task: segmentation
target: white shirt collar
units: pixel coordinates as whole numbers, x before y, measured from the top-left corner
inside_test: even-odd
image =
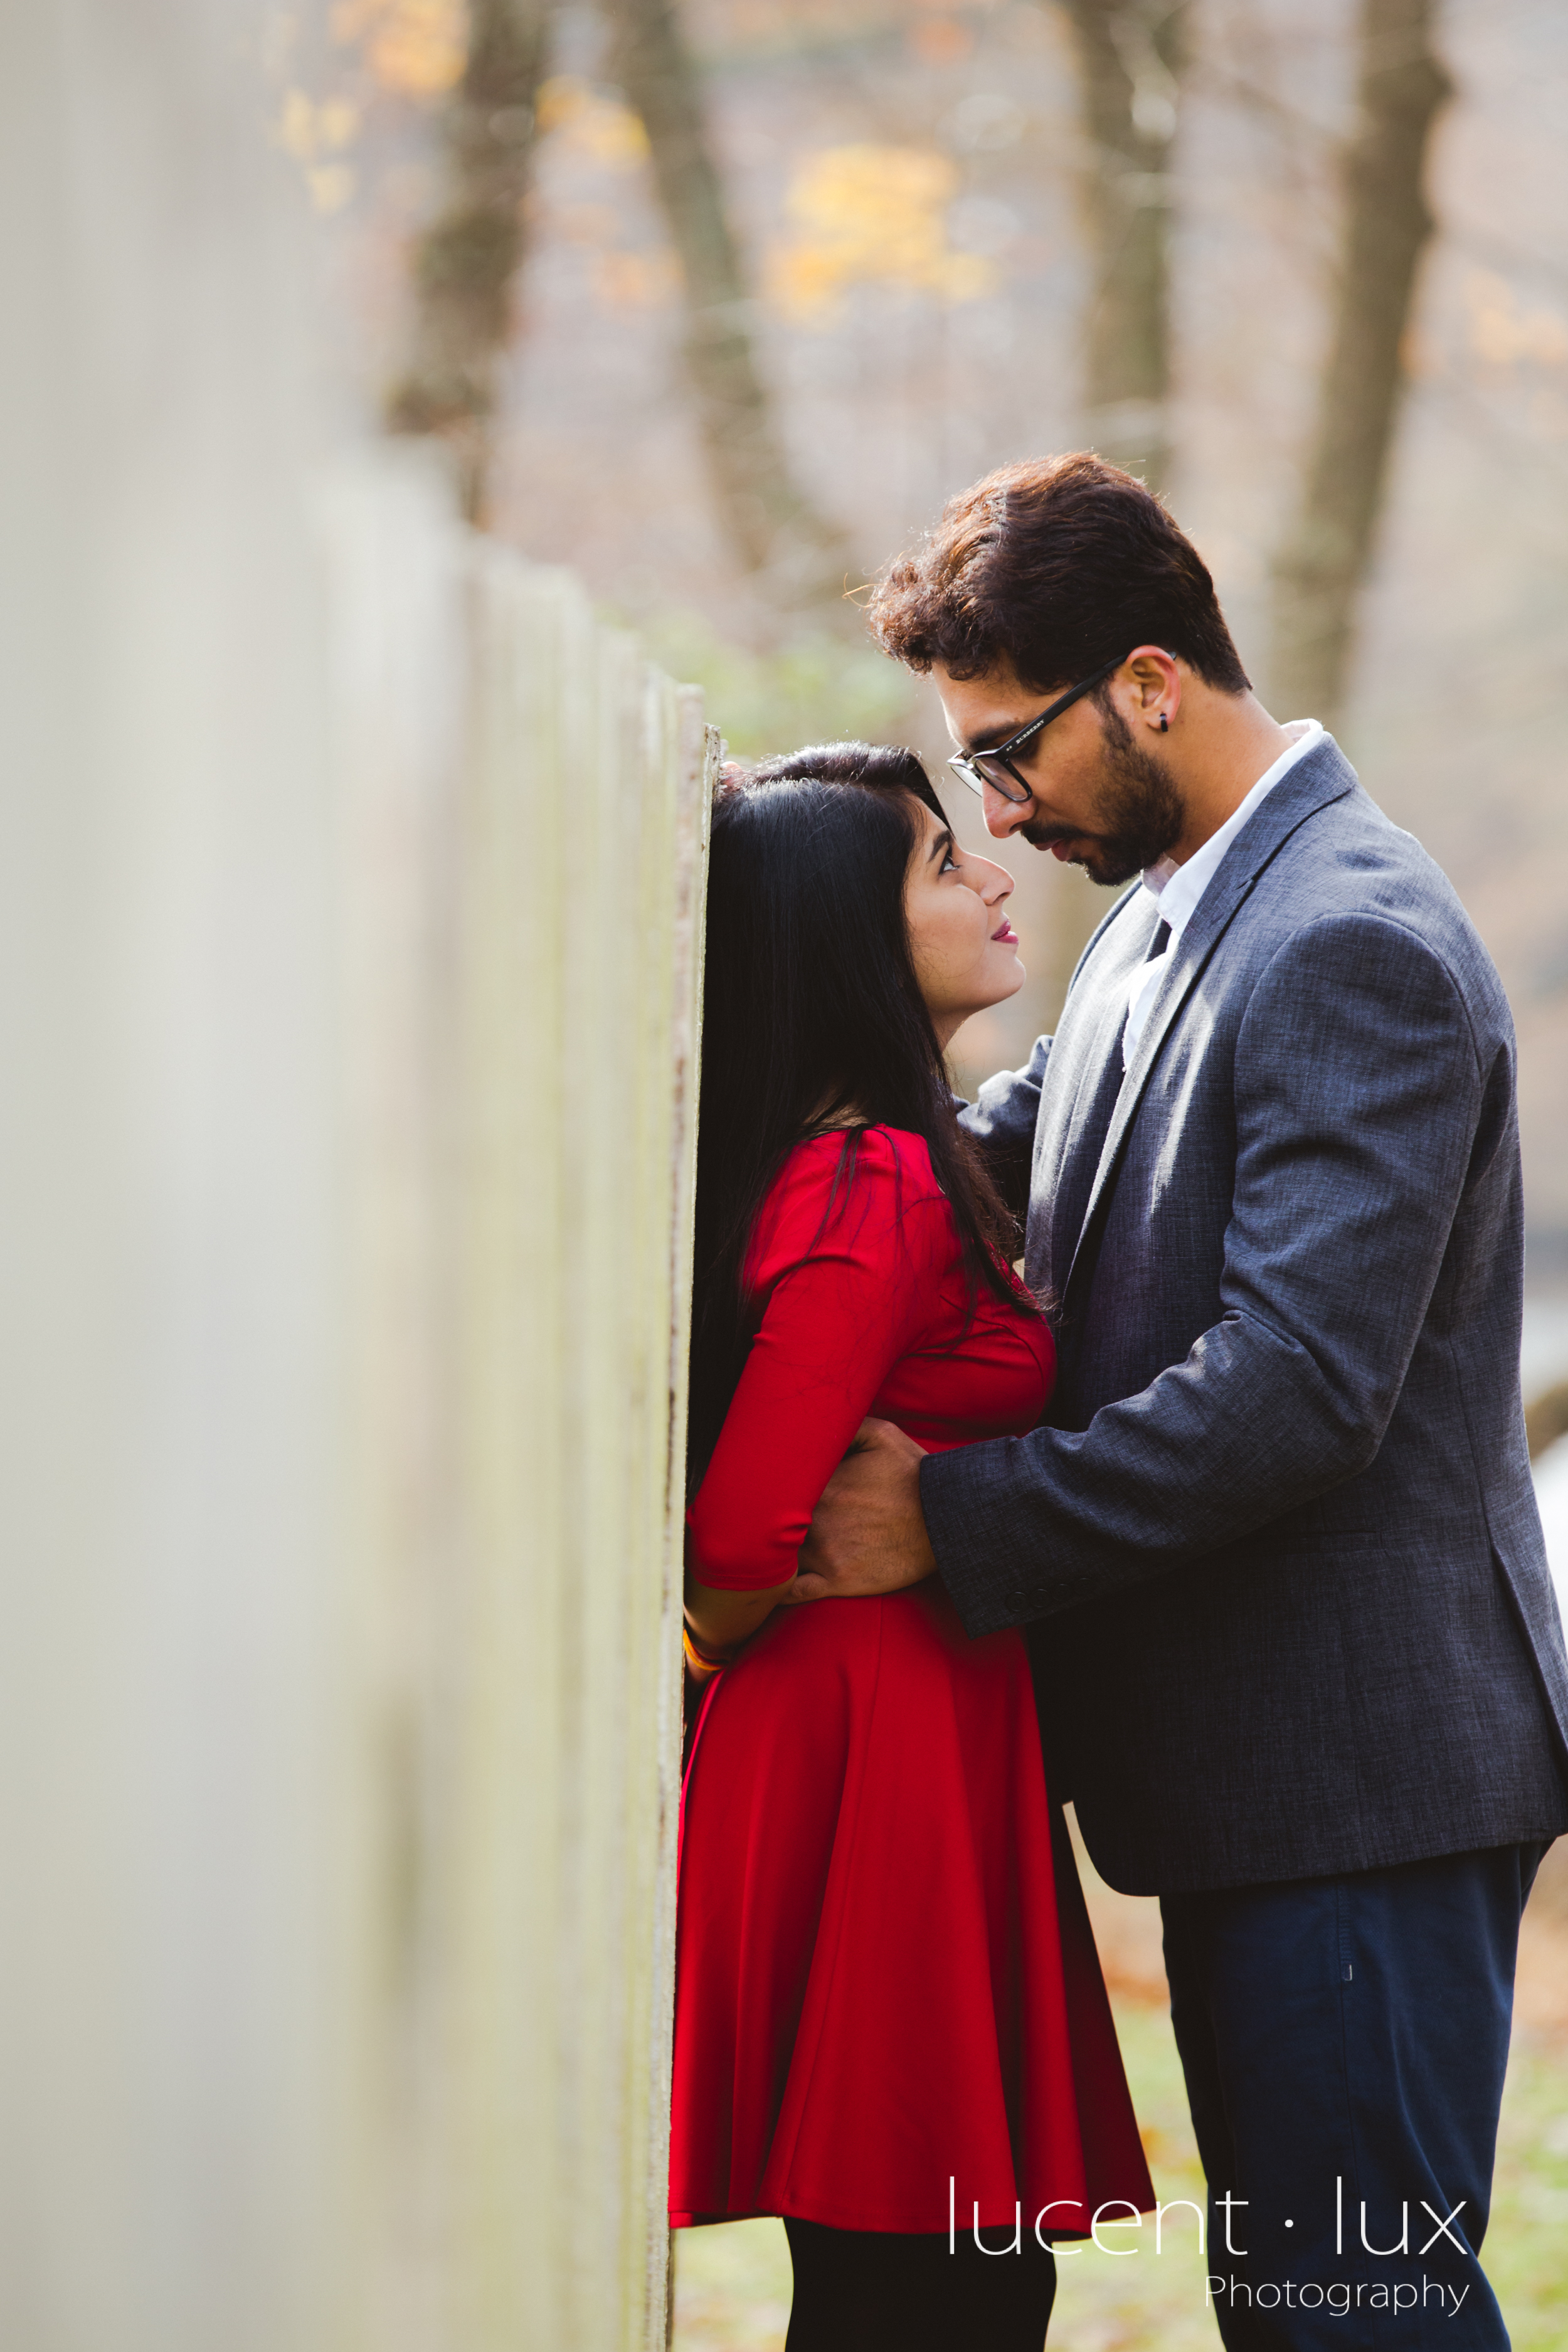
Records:
[[[1317,719],[1289,721],[1285,731],[1294,739],[1251,788],[1229,818],[1184,863],[1178,866],[1167,858],[1144,870],[1142,884],[1155,902],[1161,918],[1170,925],[1173,947],[1178,941],[1227,849],[1263,800],[1292,767],[1323,739],[1324,728]]]

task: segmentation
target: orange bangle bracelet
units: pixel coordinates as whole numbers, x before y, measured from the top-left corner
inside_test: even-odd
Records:
[[[707,1658],[696,1647],[687,1628],[683,1623],[682,1630],[682,1642],[687,1671],[699,1682],[707,1681],[723,1670],[729,1660],[722,1658]]]

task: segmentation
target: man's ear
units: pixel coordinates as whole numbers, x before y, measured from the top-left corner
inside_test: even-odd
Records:
[[[1157,646],[1146,645],[1134,648],[1124,666],[1135,688],[1137,715],[1142,722],[1163,734],[1175,720],[1182,702],[1183,678],[1179,659]]]

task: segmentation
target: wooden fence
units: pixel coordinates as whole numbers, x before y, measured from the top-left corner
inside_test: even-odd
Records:
[[[700,705],[594,617],[580,585],[465,535],[437,477],[405,451],[342,455],[342,406],[325,398],[310,212],[295,163],[269,134],[263,17],[247,0],[42,0],[0,13],[0,247],[20,365],[0,373],[0,2345],[22,2352],[637,2352],[666,2340],[665,2172],[677,1770],[679,1497],[709,742]]]
[[[581,585],[461,533],[431,477],[383,463],[336,494],[331,509],[353,921],[356,1450],[370,1691],[366,1855],[380,1857],[367,1986],[390,1984],[373,2063],[394,2119],[370,2192],[390,2301],[377,2341],[395,2340],[400,2310],[425,2309],[409,2344],[465,2352],[662,2345],[668,2263],[664,2214],[679,1729],[680,1533],[701,890],[712,751],[699,698],[649,668],[628,636],[596,624]]]

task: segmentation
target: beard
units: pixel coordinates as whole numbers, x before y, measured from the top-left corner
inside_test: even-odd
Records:
[[[1066,840],[1089,841],[1090,848],[1066,862],[1081,865],[1091,880],[1103,887],[1119,886],[1161,860],[1180,837],[1186,823],[1186,810],[1180,791],[1161,760],[1138,746],[1121,714],[1109,701],[1100,711],[1103,751],[1102,769],[1090,827],[1074,829],[1037,819],[1020,827],[1024,838],[1041,850]]]

